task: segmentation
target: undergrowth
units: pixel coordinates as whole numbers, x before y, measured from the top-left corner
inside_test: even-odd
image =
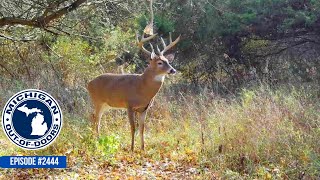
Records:
[[[87,104],[82,111],[64,114],[64,123],[61,134],[53,144],[44,150],[34,151],[28,151],[22,150],[10,143],[2,131],[0,135],[0,155],[68,155],[68,168],[64,170],[55,170],[35,169],[26,171],[6,170],[0,170],[0,177],[33,177],[38,178],[59,176],[70,178],[82,178],[93,179],[102,177],[125,178],[136,177],[153,178],[152,173],[141,175],[135,173],[136,168],[162,162],[167,171],[177,171],[181,165],[188,170],[194,168],[195,172],[185,176],[201,178],[246,179],[316,179],[320,177],[320,113],[319,90],[310,87],[300,88],[285,88],[274,90],[262,86],[255,89],[245,89],[235,98],[222,98],[211,93],[193,94],[177,94],[170,96],[170,89],[165,89],[156,99],[154,105],[149,112],[146,123],[146,151],[141,153],[139,138],[136,138],[136,152],[130,153],[130,138],[129,125],[125,111],[115,110],[106,112],[102,120],[101,135],[99,139],[93,135],[91,126],[88,120],[90,109]],[[131,166],[131,171],[122,172],[122,166]]]

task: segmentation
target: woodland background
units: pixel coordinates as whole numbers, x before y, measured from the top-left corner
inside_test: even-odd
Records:
[[[158,178],[225,179],[320,179],[320,93],[319,88],[320,70],[320,0],[156,0],[153,5],[155,16],[155,31],[166,40],[170,31],[175,39],[181,33],[182,39],[174,50],[176,58],[172,64],[179,72],[176,76],[167,78],[147,118],[146,151],[130,153],[129,146],[129,125],[125,111],[108,111],[103,118],[102,136],[98,141],[94,138],[88,118],[92,110],[85,84],[98,75],[106,72],[123,73],[142,73],[147,64],[146,57],[140,53],[135,43],[135,32],[141,33],[149,20],[148,2],[143,0],[1,0],[0,7],[0,108],[14,93],[27,88],[38,88],[46,91],[58,100],[64,112],[64,126],[61,134],[54,144],[44,150],[36,151],[24,151],[11,144],[6,138],[3,132],[0,133],[0,155],[47,155],[52,154],[68,156],[68,168],[64,170],[47,170],[43,169],[21,170],[0,170],[0,178],[22,179],[26,178],[45,179],[49,178],[68,179],[154,179]]]

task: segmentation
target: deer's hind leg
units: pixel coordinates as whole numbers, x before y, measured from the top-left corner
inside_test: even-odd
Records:
[[[139,123],[139,132],[141,144],[141,150],[144,150],[144,136],[145,122],[147,111],[146,109],[144,112],[139,113],[139,117],[138,121]]]

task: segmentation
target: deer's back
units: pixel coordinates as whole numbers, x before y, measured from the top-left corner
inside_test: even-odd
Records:
[[[109,74],[104,74],[97,77],[88,83],[88,90],[93,101],[98,101],[102,103],[106,103],[110,106],[115,107],[126,107],[129,99],[128,95],[134,96],[137,92],[137,84],[140,83],[140,78],[141,78],[139,74],[129,74],[125,75],[121,74],[111,74],[107,73]]]

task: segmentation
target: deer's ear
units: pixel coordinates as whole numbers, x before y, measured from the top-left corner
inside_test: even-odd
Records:
[[[175,54],[172,53],[172,54],[165,55],[166,59],[168,59],[169,62],[172,62],[174,60]]]

